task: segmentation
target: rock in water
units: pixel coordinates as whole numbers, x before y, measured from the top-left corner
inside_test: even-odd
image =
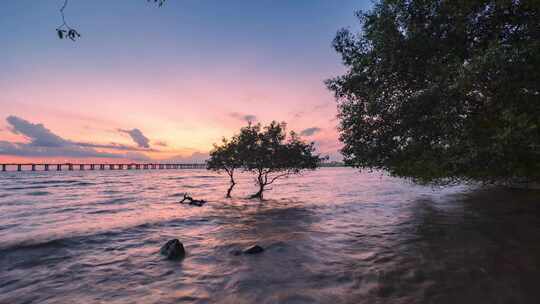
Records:
[[[235,256],[239,256],[243,254],[243,251],[238,249],[234,250],[233,249],[230,253]]]
[[[160,253],[164,255],[169,259],[180,259],[184,257],[185,255],[185,250],[182,243],[177,239],[174,239],[167,241],[167,243],[161,247],[160,252]]]
[[[244,254],[255,254],[262,253],[264,250],[265,249],[258,245],[254,245],[254,246],[248,248],[243,251]]]

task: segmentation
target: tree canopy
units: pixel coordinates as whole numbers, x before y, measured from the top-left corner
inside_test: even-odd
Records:
[[[241,129],[239,134],[234,136],[231,140],[224,139],[221,145],[215,145],[210,154],[210,159],[207,164],[210,170],[227,172],[231,178],[231,186],[226,195],[230,198],[230,192],[235,184],[233,176],[234,170],[240,168],[244,171],[255,173],[258,191],[250,197],[263,199],[263,193],[267,186],[273,184],[276,180],[300,173],[304,170],[315,170],[323,159],[315,152],[314,143],[306,143],[294,132],[286,133],[286,124],[274,121],[263,128],[260,124],[246,126]]]
[[[326,82],[338,99],[340,126],[340,138],[344,145],[342,152],[347,164],[362,168],[384,169],[397,176],[408,177],[420,182],[442,182],[458,180],[498,181],[519,178],[536,181],[540,179],[540,2],[529,0],[430,1],[426,0],[380,0],[369,13],[357,12],[362,29],[357,35],[346,29],[339,30],[332,45],[342,57],[348,72]]]

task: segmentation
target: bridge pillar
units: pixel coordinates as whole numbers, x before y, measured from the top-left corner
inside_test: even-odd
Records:
[[[45,164],[44,167],[44,171],[49,171],[49,164]]]
[[[100,170],[104,170],[105,169],[105,165],[104,164],[100,164],[100,166],[99,164]]]
[[[90,164],[90,170],[95,170],[95,165],[94,164]]]
[[[2,171],[6,171],[6,165],[4,164],[2,164]]]
[[[115,168],[114,169],[114,164],[110,164],[109,167],[110,170],[114,170]]]
[[[138,164],[136,164],[135,167],[136,170],[139,170],[140,169],[140,165]]]
[[[69,171],[73,171],[73,165],[72,164],[68,164],[68,169]]]
[[[36,165],[34,164],[31,165],[31,170],[34,171],[36,171]]]
[[[124,165],[123,164],[119,164],[118,167],[119,170],[123,170]]]
[[[57,164],[57,171],[61,171],[62,169],[62,165],[61,164]]]
[[[132,169],[132,165],[130,164],[128,164],[127,167],[128,170],[131,170]]]
[[[82,170],[80,171],[85,170],[85,165],[84,164],[80,164],[79,167],[79,169]]]
[[[147,170],[148,168],[148,164],[144,164],[143,167],[143,169]]]
[[[22,166],[23,165],[19,164],[17,166],[17,171],[22,171]]]

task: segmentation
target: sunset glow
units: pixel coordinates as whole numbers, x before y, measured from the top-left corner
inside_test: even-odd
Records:
[[[259,1],[255,3],[234,1],[170,1],[165,9],[157,9],[142,1],[73,1],[66,12],[71,23],[77,26],[84,38],[74,43],[57,39],[54,31],[59,19],[58,9],[61,1],[25,1],[4,2],[0,11],[1,38],[4,43],[0,75],[0,162],[47,160],[56,162],[95,159],[105,161],[136,160],[157,160],[203,161],[213,144],[225,136],[230,136],[249,121],[266,123],[272,120],[287,121],[289,129],[303,134],[305,139],[317,142],[320,152],[330,155],[332,159],[340,159],[335,117],[337,112],[334,98],[322,82],[342,71],[339,59],[330,46],[336,29],[354,24],[353,11],[369,4],[356,1],[341,2],[339,7],[330,1]],[[35,126],[40,124],[47,130],[75,147],[46,147],[34,142],[28,132],[11,123],[7,117],[15,117]],[[148,140],[148,147],[141,147],[126,131],[136,129]],[[80,143],[89,151],[72,153],[71,149],[80,149]]]

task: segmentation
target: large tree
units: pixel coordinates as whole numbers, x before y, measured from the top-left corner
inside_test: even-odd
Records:
[[[327,81],[327,85],[337,96],[340,122],[340,138],[344,144],[342,151],[347,164],[363,168],[384,169],[397,176],[408,177],[420,182],[440,182],[459,180],[499,181],[519,178],[534,181],[540,180],[540,2],[532,0],[472,1],[380,0],[370,12],[357,14],[363,30],[356,35],[345,29],[338,32],[333,44],[348,70],[345,74]]]

